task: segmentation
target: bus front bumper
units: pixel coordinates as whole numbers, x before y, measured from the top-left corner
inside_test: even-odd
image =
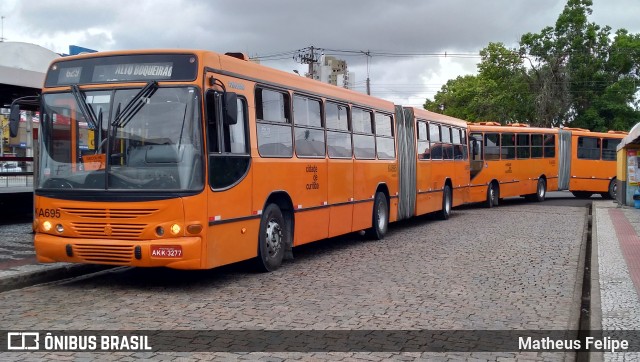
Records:
[[[178,269],[201,269],[202,242],[200,237],[183,237],[159,240],[124,240],[68,238],[45,234],[35,234],[34,243],[37,260],[44,263],[63,262],[144,267],[166,267]]]

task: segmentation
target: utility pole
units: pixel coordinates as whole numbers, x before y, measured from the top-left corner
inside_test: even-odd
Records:
[[[367,65],[367,69],[366,88],[366,94],[369,95],[371,94],[370,87],[370,70],[369,72],[370,67],[369,65],[370,51],[368,50],[367,52],[363,52],[367,58],[366,57]]]
[[[1,24],[0,41],[0,42],[4,42],[5,38],[4,37],[4,22],[5,16],[0,16]]]
[[[301,50],[292,58],[296,61],[302,64],[308,64],[309,68],[306,77],[313,79],[314,71],[314,64],[319,62],[319,55],[316,51],[320,50],[312,46]]]

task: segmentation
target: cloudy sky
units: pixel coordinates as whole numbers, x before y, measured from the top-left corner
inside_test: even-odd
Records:
[[[407,105],[421,105],[449,79],[475,72],[478,52],[490,42],[502,42],[508,46],[515,46],[523,33],[540,31],[544,26],[552,26],[565,5],[565,0],[306,0],[1,0],[0,15],[4,17],[3,34],[4,40],[34,43],[60,53],[67,53],[71,44],[99,50],[154,48],[193,48],[214,50],[219,52],[242,51],[253,57],[283,54],[263,59],[262,64],[288,71],[297,70],[303,74],[307,67],[293,61],[294,51],[310,46],[327,49],[326,54],[335,54],[348,61],[349,71],[356,72],[356,89],[364,91],[367,74],[366,59],[359,51],[394,54],[423,54],[403,57],[377,55],[368,59],[372,94]],[[608,25],[615,29],[624,28],[633,33],[639,33],[640,0],[594,0],[593,13],[590,19],[600,25]]]

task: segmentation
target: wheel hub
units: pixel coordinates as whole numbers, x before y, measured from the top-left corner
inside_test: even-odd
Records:
[[[282,227],[275,221],[273,220],[268,223],[266,230],[266,243],[267,249],[269,256],[273,256],[277,254],[282,246]]]

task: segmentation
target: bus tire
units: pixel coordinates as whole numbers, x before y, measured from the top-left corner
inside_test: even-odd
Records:
[[[536,192],[535,197],[535,201],[540,202],[544,201],[546,197],[546,180],[543,178],[539,178],[538,180]]]
[[[603,199],[606,199],[615,200],[617,195],[617,183],[615,178],[611,180],[608,188],[608,192],[605,192],[600,194]]]
[[[491,208],[499,205],[499,189],[496,184],[495,182],[491,182],[487,190],[487,198],[485,202],[485,206],[488,208]]]
[[[439,217],[443,220],[447,220],[450,217],[452,208],[452,191],[450,186],[446,184],[443,190],[443,196],[442,209],[439,213]]]
[[[377,240],[383,239],[386,233],[388,228],[389,216],[389,209],[386,197],[383,192],[377,192],[375,196],[374,201],[372,216],[372,227],[366,231],[367,236],[372,239]]]
[[[586,199],[590,198],[593,194],[592,192],[584,191],[572,191],[572,194],[577,198],[582,199]]]
[[[280,208],[275,204],[269,204],[263,212],[260,224],[258,247],[258,257],[256,261],[257,269],[262,272],[270,272],[276,270],[281,266],[287,245],[290,245],[290,234],[287,224]]]

